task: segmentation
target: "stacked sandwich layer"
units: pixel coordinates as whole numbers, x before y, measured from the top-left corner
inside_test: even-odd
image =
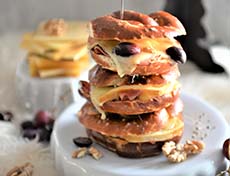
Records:
[[[178,63],[184,63],[186,59],[186,55],[181,46],[174,37],[180,35],[185,35],[185,31],[181,23],[174,16],[162,11],[147,15],[132,11],[125,11],[123,20],[120,19],[120,13],[116,12],[110,15],[100,17],[92,21],[89,26],[90,30],[88,45],[92,58],[98,63],[89,72],[89,83],[85,81],[81,81],[80,94],[87,99],[87,103],[82,107],[78,114],[80,122],[84,125],[87,130],[88,135],[98,143],[108,149],[115,152],[121,156],[137,158],[158,155],[161,151],[161,147],[165,141],[173,141],[178,142],[182,135],[184,126],[182,115],[183,105],[179,97],[180,84],[177,80],[179,76]]]
[[[87,46],[87,41],[88,35],[87,30],[86,23],[82,22],[66,22],[61,19],[55,19],[45,22],[41,23],[36,31],[32,33],[25,34],[22,42],[21,46],[27,50],[28,50],[28,56],[29,68],[31,76],[36,77],[42,77],[69,76],[78,76],[81,72],[88,65]]]

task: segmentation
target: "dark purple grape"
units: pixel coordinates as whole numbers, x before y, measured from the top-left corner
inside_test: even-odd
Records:
[[[87,147],[91,146],[93,142],[92,141],[90,138],[86,137],[78,137],[73,139],[74,144],[78,146],[79,147]]]
[[[173,46],[171,47],[169,47],[166,51],[166,52],[171,58],[173,60],[178,63],[182,63],[182,64],[186,62],[187,58],[185,51],[181,48],[180,48]]]
[[[132,55],[133,55],[137,54],[141,52],[141,50],[136,44],[128,42],[123,42],[121,43],[120,43],[114,47],[112,52],[119,56],[128,57]]]
[[[50,140],[50,136],[51,138],[52,131],[50,131],[45,128],[41,128],[39,129],[38,130],[39,138],[39,142],[49,142]]]
[[[230,138],[228,139],[226,139],[223,145],[223,150],[222,151],[224,156],[229,160],[230,160]]]
[[[38,131],[35,129],[25,129],[27,130],[23,130],[22,134],[23,138],[27,138],[27,139],[31,140],[35,139],[38,134]]]
[[[35,116],[35,123],[37,127],[43,127],[49,123],[51,121],[53,121],[52,116],[52,114],[50,112],[46,111],[38,111]]]
[[[3,121],[4,121],[4,116],[1,112],[0,114],[0,120]]]
[[[29,129],[36,129],[36,127],[33,121],[25,121],[21,123],[21,128],[22,130]]]

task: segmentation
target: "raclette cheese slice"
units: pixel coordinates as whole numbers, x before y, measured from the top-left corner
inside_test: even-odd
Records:
[[[158,141],[165,141],[173,138],[182,135],[184,126],[184,123],[180,118],[176,117],[172,117],[168,119],[168,121],[165,126],[161,130],[154,132],[142,135],[128,134],[127,134],[123,136],[117,136],[115,135],[111,137],[119,137],[129,142],[135,142],[133,143],[140,142],[146,142],[153,141],[151,142]]]
[[[164,38],[158,38],[154,39],[147,39],[133,40],[127,41],[125,42],[130,42],[135,44],[141,48],[141,53],[133,55],[128,57],[124,57],[116,55],[113,51],[113,49],[116,45],[120,43],[119,41],[103,41],[99,40],[94,43],[95,44],[90,47],[92,48],[97,45],[100,45],[104,50],[110,57],[110,58],[106,57],[106,55],[104,59],[110,60],[111,65],[113,65],[116,69],[120,77],[123,77],[124,75],[132,73],[135,69],[137,65],[144,61],[149,60],[151,60],[151,62],[163,63],[172,62],[170,58],[166,53],[166,49],[172,46],[175,46],[181,48],[181,46],[178,41],[174,39]]]
[[[79,76],[82,70],[86,68],[87,67],[89,63],[88,56],[86,55],[84,56],[80,59],[76,61],[56,61],[50,60],[41,56],[33,55],[35,54],[33,54],[28,55],[28,56],[30,72],[31,76],[38,77],[44,77],[42,78],[61,76]]]
[[[64,59],[75,60],[79,59],[84,55],[87,53],[87,42],[88,34],[86,24],[88,23],[84,22],[67,22],[68,26],[67,31],[63,34],[65,35],[57,36],[50,36],[44,33],[41,26],[44,24],[42,23],[37,31],[32,33],[26,33],[23,37],[22,44],[21,42],[21,47],[25,49],[30,53],[35,53],[54,60],[60,60]]]
[[[177,80],[166,84],[160,85],[149,85],[151,84],[143,85],[126,85],[118,87],[106,87],[100,88],[93,86],[91,86],[90,97],[91,95],[91,100],[98,112],[101,113],[101,118],[104,119],[106,118],[105,113],[101,108],[102,105],[106,102],[113,100],[118,100],[120,92],[122,92],[130,90],[140,90],[141,92],[138,98],[141,100],[146,101],[151,99],[157,96],[161,96],[165,94],[168,94],[174,90],[175,90],[179,89],[180,85]]]

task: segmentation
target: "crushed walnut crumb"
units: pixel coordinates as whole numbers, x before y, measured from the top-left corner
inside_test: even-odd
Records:
[[[187,140],[184,146],[184,149],[186,153],[191,154],[198,154],[198,153],[202,152],[203,148],[204,150],[205,144],[201,141],[191,140]]]
[[[45,23],[43,27],[44,31],[47,35],[54,36],[61,36],[65,34],[67,30],[67,26],[68,27],[66,22],[62,19],[53,19],[49,20]]]
[[[75,150],[72,154],[72,158],[80,158],[84,157],[87,153],[87,149],[88,148],[84,147],[82,148],[81,148],[77,150]]]
[[[21,166],[17,166],[10,170],[6,175],[7,176],[31,176],[33,175],[33,171],[34,167],[31,163],[25,163],[25,164]]]
[[[102,152],[97,149],[94,147],[86,148],[88,147],[80,147],[79,149],[75,150],[72,154],[72,158],[76,158],[77,159],[85,157],[86,155],[90,155],[91,156],[96,160],[98,160],[102,158],[103,156]]]
[[[91,154],[94,159],[98,160],[103,157],[103,155],[99,150],[94,147],[90,147],[89,149],[89,153]]]
[[[187,159],[187,155],[186,152],[182,151],[174,150],[169,154],[171,155],[168,155],[168,159],[169,161],[177,163],[185,161]]]

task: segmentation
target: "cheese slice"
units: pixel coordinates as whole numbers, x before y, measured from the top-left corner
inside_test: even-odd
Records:
[[[42,78],[54,77],[61,76],[79,76],[80,72],[80,70],[76,69],[63,69],[59,68],[61,69],[57,69],[41,70],[37,71],[39,72],[39,76]]]
[[[31,76],[37,77],[42,77],[44,78],[58,76],[74,76],[72,77],[78,76],[80,75],[81,71],[85,69],[89,64],[89,62],[88,55],[83,56],[82,58],[76,61],[56,61],[50,60],[41,56],[33,55],[35,54],[32,54],[28,55],[28,56],[30,72]]]
[[[90,89],[90,97],[92,102],[94,106],[101,115],[101,119],[106,119],[106,115],[104,111],[102,110],[100,106],[101,102],[100,101],[100,97],[112,89],[111,87],[97,88],[93,86]]]
[[[118,73],[120,77],[122,77],[126,74],[129,74],[133,72],[138,64],[139,64],[143,61],[151,59],[151,62],[158,62],[162,63],[171,62],[171,60],[169,56],[165,53],[166,49],[172,46],[176,46],[181,48],[181,45],[175,39],[163,38],[159,38],[155,39],[145,39],[135,40],[125,41],[128,42],[134,43],[141,48],[142,52],[128,57],[125,57],[119,56],[112,52],[114,47],[118,44],[119,44],[119,41],[102,41],[100,40],[96,42],[95,43],[91,48],[92,48],[96,45],[100,45],[108,54],[111,57],[105,59],[110,59],[111,65],[115,66]]]
[[[129,142],[134,142],[134,143],[138,142],[161,141],[165,141],[173,138],[177,136],[181,136],[183,132],[184,124],[184,122],[177,117],[171,117],[168,121],[164,128],[159,131],[147,134],[141,135],[136,135],[131,133],[124,136],[117,136],[115,135],[111,137],[119,137]]]
[[[86,26],[87,23],[83,22],[67,22],[68,26],[67,31],[63,34],[65,35],[57,36],[52,36],[46,35],[42,29],[43,22],[39,27],[36,32],[30,33],[26,33],[23,37],[23,39],[21,43],[21,47],[29,51],[29,53],[34,53],[45,56],[45,57],[49,57],[50,59],[57,60],[65,59],[74,60],[80,59],[81,57],[87,53],[87,42],[88,34]]]
[[[79,59],[83,56],[87,54],[88,50],[87,51],[87,46],[85,45],[80,45],[82,46],[77,45],[76,46],[72,46],[68,48],[64,48],[60,50],[56,50],[55,52],[55,50],[50,52],[46,52],[42,54],[45,57],[47,57],[53,60],[75,60],[75,61]]]
[[[120,92],[125,91],[127,91],[131,89],[134,90],[140,90],[141,92],[138,98],[141,100],[146,101],[151,99],[157,96],[162,96],[162,95],[171,93],[174,89],[175,90],[179,89],[180,85],[178,81],[174,81],[166,84],[160,85],[126,85],[118,87],[106,87],[100,88],[93,86],[91,86],[90,97],[91,95],[91,100],[95,107],[101,115],[101,118],[104,119],[106,118],[105,112],[101,109],[101,106],[106,102],[113,100],[118,100]]]
[[[87,45],[85,44],[77,44],[73,43],[65,44],[60,44],[56,43],[55,45],[56,47],[51,46],[46,43],[29,41],[23,41],[21,45],[22,47],[27,49],[30,53],[35,53],[54,60],[64,60],[62,59],[69,60],[76,60],[80,59],[83,55],[87,54],[88,50],[87,49]]]
[[[28,58],[29,68],[29,72],[32,77],[36,77],[39,76],[38,70],[37,66],[35,62],[35,59],[30,58],[32,59]]]

